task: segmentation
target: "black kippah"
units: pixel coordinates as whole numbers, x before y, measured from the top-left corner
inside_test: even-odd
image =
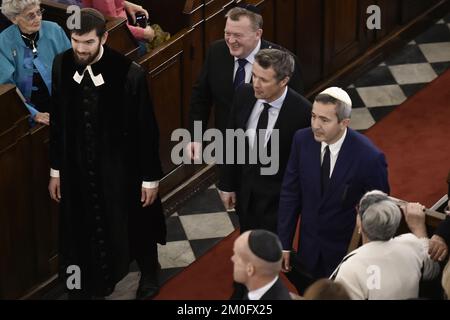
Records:
[[[105,22],[106,21],[104,15],[99,11],[93,8],[82,8],[80,11],[81,14],[84,14],[89,15],[103,22]]]
[[[265,230],[254,230],[249,233],[248,243],[250,251],[258,257],[268,262],[277,262],[281,259],[282,255],[282,248],[279,240],[277,236],[273,233],[269,231]]]
[[[255,5],[249,4],[242,3],[238,4],[238,7],[240,7],[252,12],[260,15],[261,13],[259,9]]]

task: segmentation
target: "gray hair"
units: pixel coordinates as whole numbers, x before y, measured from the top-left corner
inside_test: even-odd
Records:
[[[373,190],[364,194],[359,203],[359,206],[358,213],[362,216],[368,207],[374,204],[384,200],[388,200],[388,195],[385,193],[379,190]]]
[[[228,18],[233,21],[239,21],[241,17],[246,17],[250,20],[253,30],[256,31],[259,29],[262,29],[263,25],[263,19],[261,15],[257,13],[251,11],[244,8],[239,7],[235,7],[231,9],[226,13],[225,17]]]
[[[390,239],[395,235],[401,220],[402,214],[399,207],[393,202],[389,200],[384,200],[373,204],[367,208],[361,218],[362,228],[367,237],[370,241],[386,241]]]
[[[319,102],[325,104],[334,104],[336,107],[336,114],[339,122],[340,122],[345,119],[350,119],[351,117],[351,106],[344,102],[335,98],[330,95],[326,94],[318,94],[315,98],[315,102]]]
[[[27,7],[36,5],[39,6],[40,4],[40,0],[3,0],[2,3],[1,8],[1,12],[10,20],[14,19],[14,18],[22,13]]]
[[[291,77],[294,71],[295,66],[295,62],[293,56],[289,52],[276,49],[263,49],[258,52],[255,56],[255,60],[263,69],[267,69],[272,67],[275,72],[277,81],[281,81],[287,77]]]

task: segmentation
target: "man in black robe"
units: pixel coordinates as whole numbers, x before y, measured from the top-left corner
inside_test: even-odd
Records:
[[[141,278],[136,298],[143,298],[155,295],[158,289],[156,276],[158,268],[157,243],[165,244],[166,230],[165,221],[158,192],[158,183],[162,176],[158,147],[159,133],[148,92],[145,72],[140,66],[105,46],[107,35],[104,17],[93,8],[81,9],[81,26],[71,32],[72,48],[56,57],[53,65],[52,100],[52,117],[50,125],[50,160],[51,168],[49,188],[51,197],[60,203],[60,246],[59,250],[60,274],[63,278],[68,278],[67,268],[73,264],[81,269],[81,289],[69,291],[69,298],[90,298],[107,296],[113,292],[115,284],[128,273],[130,262],[135,258],[141,271]]]

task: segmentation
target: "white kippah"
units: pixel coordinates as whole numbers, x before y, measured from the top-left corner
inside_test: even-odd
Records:
[[[342,89],[338,87],[330,87],[326,89],[323,91],[319,93],[322,94],[326,94],[331,96],[338,100],[339,100],[347,104],[351,107],[352,106],[352,102],[347,92]]]

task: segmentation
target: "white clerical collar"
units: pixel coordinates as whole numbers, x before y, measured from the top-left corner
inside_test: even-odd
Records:
[[[336,156],[339,152],[345,139],[347,131],[347,129],[346,127],[344,133],[339,140],[334,143],[329,145],[324,142],[321,143],[321,148],[322,154],[327,145],[328,145],[330,149],[330,153]]]
[[[260,300],[263,295],[273,286],[278,279],[280,277],[276,276],[273,280],[264,286],[258,289],[248,292],[248,299],[251,300]]]
[[[73,77],[73,78],[79,85],[83,79],[86,72],[86,70],[89,74],[93,82],[96,87],[103,85],[105,83],[103,77],[101,73],[95,76],[93,73],[91,65],[97,62],[102,58],[104,51],[103,45],[102,47],[101,45],[100,50],[100,51],[97,57],[92,63],[88,65],[82,73],[81,76],[76,70]]]
[[[255,60],[255,56],[260,50],[261,44],[261,40],[259,40],[257,45],[253,51],[245,58],[249,64],[253,65]],[[235,62],[240,58],[235,57]]]
[[[278,98],[270,103],[268,102],[264,99],[258,99],[257,102],[259,104],[269,103],[271,108],[280,109],[281,109],[282,106],[286,97],[288,91],[288,87],[286,86],[282,95]]]

